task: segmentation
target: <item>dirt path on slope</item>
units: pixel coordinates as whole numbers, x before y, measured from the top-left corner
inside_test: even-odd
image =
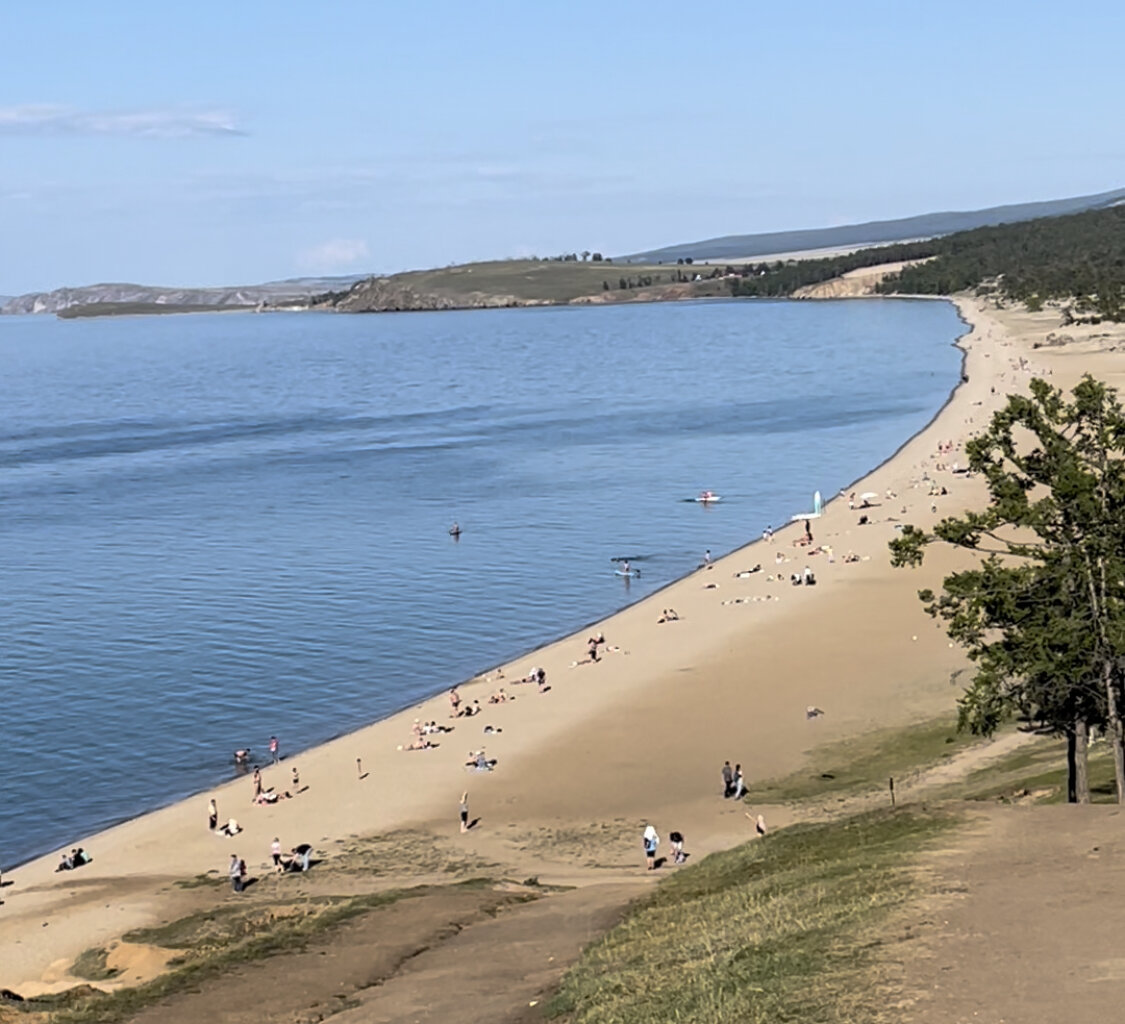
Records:
[[[931,857],[937,895],[905,930],[917,939],[894,947],[892,955],[901,957],[915,1005],[902,1018],[915,1024],[1052,1024],[1105,1024],[1122,1018],[1121,997],[1125,969],[1125,815],[1117,806],[974,806],[958,843]]]

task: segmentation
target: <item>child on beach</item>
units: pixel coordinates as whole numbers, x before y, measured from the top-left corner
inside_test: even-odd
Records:
[[[669,835],[671,845],[673,862],[680,865],[686,861],[687,856],[683,849],[684,845],[684,836],[678,831],[672,831]]]

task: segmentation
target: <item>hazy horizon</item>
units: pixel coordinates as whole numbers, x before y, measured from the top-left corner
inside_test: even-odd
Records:
[[[9,37],[50,43],[9,48],[0,122],[0,295],[111,281],[193,287],[440,266],[452,262],[590,250],[619,254],[715,236],[815,228],[1104,192],[1125,183],[1125,148],[1105,131],[1125,77],[1115,52],[1125,12],[1105,1],[1086,5],[1081,20],[1013,3],[944,5],[941,18],[900,5],[807,3],[795,12],[745,7],[703,12],[668,3],[570,4],[562,11],[501,4],[482,10],[441,2],[388,10],[347,1],[325,6],[203,3],[186,10],[137,9],[132,4],[59,5],[49,28],[29,5],[6,12]]]

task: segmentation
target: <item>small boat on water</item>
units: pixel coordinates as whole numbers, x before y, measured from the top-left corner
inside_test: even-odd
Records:
[[[722,500],[721,496],[709,490],[705,490],[691,500],[692,500],[698,503],[709,504],[718,502]]]

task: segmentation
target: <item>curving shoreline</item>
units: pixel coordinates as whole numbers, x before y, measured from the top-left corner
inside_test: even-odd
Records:
[[[340,836],[412,826],[444,829],[460,788],[471,784],[476,807],[484,808],[489,829],[470,841],[484,849],[498,842],[492,824],[660,815],[684,823],[700,853],[737,839],[741,822],[728,806],[715,818],[712,777],[730,748],[750,750],[742,757],[751,779],[787,771],[799,764],[805,746],[949,707],[948,674],[962,662],[933,631],[915,640],[925,620],[913,596],[919,577],[887,569],[884,549],[894,525],[880,521],[858,530],[844,502],[831,501],[815,527],[818,542],[832,543],[837,560],[815,564],[821,586],[806,592],[766,583],[768,551],[793,555],[785,570],[805,560],[790,544],[800,525],[779,529],[773,549],[756,540],[595,625],[619,651],[595,665],[569,666],[584,655],[584,629],[502,665],[506,686],[519,700],[491,709],[482,721],[496,723],[504,732],[482,737],[471,720],[459,720],[434,751],[406,752],[394,748],[409,741],[411,718],[449,720],[443,693],[264,771],[266,783],[284,789],[290,766],[297,766],[310,792],[275,806],[251,807],[249,778],[216,787],[220,818],[237,817],[246,829],[236,840],[220,839],[206,831],[204,793],[123,823],[77,844],[95,851],[95,861],[76,876],[53,876],[53,855],[20,866],[0,915],[0,984],[19,989],[40,980],[49,964],[157,918],[166,900],[157,894],[172,881],[221,866],[231,850],[257,862],[274,834],[326,848]],[[1000,325],[972,300],[957,301],[969,331],[958,340],[967,376],[927,426],[854,485],[882,494],[893,489],[913,522],[925,521],[932,501],[915,484],[938,438],[964,439],[976,407],[999,404],[989,390],[999,377],[999,344],[1008,343]],[[465,749],[483,745],[500,760],[499,772],[465,778]],[[512,685],[533,663],[547,668],[550,693]],[[830,712],[812,738],[801,711],[810,702]],[[484,701],[490,685],[482,679],[463,686],[462,697]],[[61,939],[42,930],[65,907],[68,930]],[[653,625],[666,603],[678,608],[680,622]],[[683,689],[684,678],[707,677],[705,697]],[[764,572],[736,581],[732,572],[761,560]],[[849,566],[840,561],[849,546],[871,559]],[[958,504],[973,500],[972,488],[957,487],[951,498]],[[882,676],[900,664],[911,666],[895,681]],[[749,723],[726,710],[753,706]],[[355,758],[361,756],[368,779],[356,779]],[[565,865],[545,870],[544,877],[564,877]],[[936,559],[926,578],[943,571]]]

